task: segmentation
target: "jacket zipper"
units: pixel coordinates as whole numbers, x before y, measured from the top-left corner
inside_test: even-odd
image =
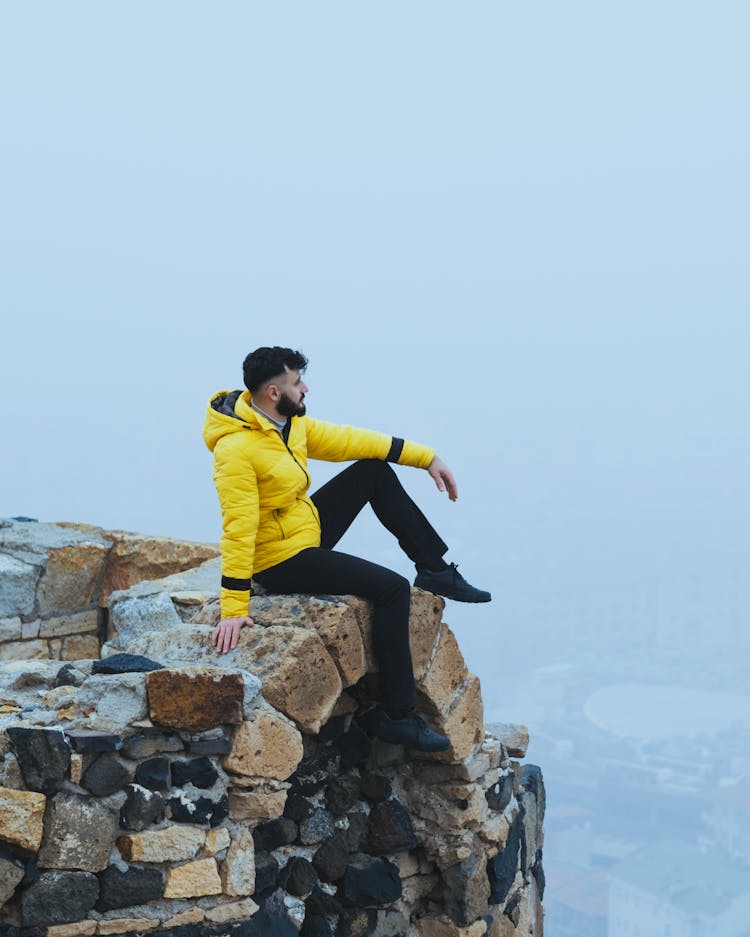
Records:
[[[297,460],[287,442],[280,433],[280,435],[289,453],[297,466],[302,470],[307,482],[306,489],[310,486],[310,477],[306,471]]]

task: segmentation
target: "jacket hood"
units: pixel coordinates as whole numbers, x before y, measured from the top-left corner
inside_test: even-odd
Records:
[[[250,405],[251,396],[248,390],[224,390],[213,395],[209,401],[207,408],[203,431],[203,438],[209,450],[213,451],[218,441],[226,435],[243,430],[263,430],[272,428],[270,423],[260,417]]]

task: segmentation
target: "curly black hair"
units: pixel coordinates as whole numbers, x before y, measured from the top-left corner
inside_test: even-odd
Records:
[[[307,358],[299,351],[284,347],[277,346],[269,347],[264,346],[257,349],[246,356],[243,363],[243,374],[244,384],[251,393],[255,393],[263,384],[273,378],[283,374],[286,368],[303,372],[308,363]]]

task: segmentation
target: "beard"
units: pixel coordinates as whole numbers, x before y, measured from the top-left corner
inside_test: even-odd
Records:
[[[292,399],[282,392],[281,398],[275,407],[279,413],[287,418],[295,416],[304,416],[306,412],[306,407],[303,401],[304,395],[297,404]]]

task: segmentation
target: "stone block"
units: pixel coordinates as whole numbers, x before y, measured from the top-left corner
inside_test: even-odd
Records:
[[[44,638],[59,637],[90,632],[96,632],[98,628],[98,610],[94,608],[76,612],[72,612],[57,616],[48,618],[39,622],[39,636]]]
[[[154,587],[155,591],[151,594],[141,595],[132,595],[128,593],[116,593],[111,597],[109,607],[109,623],[108,640],[121,649],[137,638],[147,636],[150,631],[164,631],[181,626],[181,621],[170,598],[169,594]]]
[[[417,681],[421,680],[430,662],[441,628],[442,615],[445,607],[445,599],[420,589],[412,589],[411,594],[409,627],[410,631],[410,645],[415,677]]]
[[[451,745],[447,752],[432,756],[436,761],[461,761],[469,756],[484,737],[483,706],[479,679],[471,674],[458,694],[447,714],[436,716],[437,729],[449,738]]]
[[[73,793],[60,792],[48,801],[44,827],[44,837],[37,860],[40,868],[58,868],[92,872],[97,872],[106,868],[118,831],[116,815],[97,799]]]
[[[96,727],[99,731],[121,735],[130,730],[133,725],[146,717],[148,712],[145,682],[145,675],[141,673],[131,673],[120,675],[105,675],[95,674],[87,677],[78,689],[76,701],[81,711],[86,716],[86,724],[77,727]]]
[[[24,864],[9,854],[5,855],[5,849],[0,852],[0,909],[10,899],[14,892],[16,887],[23,878],[25,870]]]
[[[250,898],[246,898],[240,901],[223,903],[205,912],[205,919],[213,924],[221,924],[238,921],[244,921],[250,918],[259,910],[259,906]]]
[[[178,913],[163,922],[163,927],[166,929],[181,927],[189,925],[202,923],[205,919],[205,912],[202,908],[194,907]]]
[[[8,618],[0,619],[0,642],[15,641],[22,639],[35,637],[37,636],[33,634],[22,634],[22,623],[19,617]]]
[[[143,760],[160,753],[177,752],[183,751],[185,745],[179,735],[171,733],[165,733],[156,730],[148,733],[139,733],[123,740],[123,754],[134,760]]]
[[[82,786],[97,797],[106,797],[123,788],[132,779],[132,767],[127,765],[112,752],[104,752],[94,759],[86,769],[82,779]]]
[[[511,757],[521,758],[525,757],[529,742],[529,735],[528,728],[523,725],[507,723],[492,723],[487,725],[487,730],[499,741],[504,745]]]
[[[465,927],[460,927],[446,917],[425,917],[417,920],[416,924],[418,937],[485,937],[488,932],[488,922],[483,918]]]
[[[16,756],[26,785],[30,789],[50,795],[60,788],[67,777],[70,764],[71,747],[66,737],[60,729],[33,728],[11,726],[6,731]]]
[[[97,877],[90,872],[55,871],[44,872],[23,891],[21,898],[21,917],[24,927],[28,927],[75,922],[84,918],[93,908],[98,896],[99,887]]]
[[[9,642],[0,645],[0,657],[3,661],[45,659],[50,656],[47,642],[43,640],[30,640],[28,641]]]
[[[261,788],[253,790],[229,790],[229,806],[231,819],[238,821],[247,821],[255,824],[282,816],[287,798],[287,790],[266,790]]]
[[[0,552],[0,582],[2,582],[2,591],[0,591],[0,618],[14,618],[18,616],[29,616],[33,614],[37,583],[41,570],[39,566],[27,563],[6,554]]]
[[[93,658],[97,658],[100,652],[100,646],[97,634],[79,634],[63,638],[61,651],[59,656],[61,660],[89,660]]]
[[[39,637],[41,622],[39,618],[28,622],[23,622],[21,628],[21,636],[23,640],[27,640],[37,638]]]
[[[356,855],[351,857],[336,895],[346,907],[371,908],[384,907],[398,901],[402,893],[402,887],[397,866],[387,860],[363,855]]]
[[[468,927],[487,911],[490,895],[490,885],[486,871],[487,865],[484,849],[480,843],[476,842],[467,858],[443,871],[443,900],[446,913],[455,924],[461,927]]]
[[[219,875],[215,858],[205,858],[167,869],[164,898],[182,898],[221,894],[222,890],[222,884]]]
[[[137,933],[141,935],[159,927],[159,921],[148,918],[116,918],[118,919],[103,920],[99,921],[97,935],[104,935],[129,934]]]
[[[244,686],[242,675],[238,673],[223,673],[219,670],[205,668],[191,667],[180,670],[164,669],[150,672],[146,678],[151,719],[154,723],[191,732],[197,732],[222,724],[241,723]]]
[[[295,726],[278,713],[258,708],[254,721],[245,721],[234,730],[231,753],[223,759],[223,767],[231,773],[254,777],[284,780],[294,772],[303,756],[302,738]]]
[[[228,829],[224,827],[219,827],[207,831],[204,845],[201,852],[201,857],[213,856],[227,848],[230,845],[231,839]]]
[[[159,868],[141,868],[132,866],[122,870],[116,866],[109,866],[99,875],[100,891],[96,907],[98,912],[102,912],[125,907],[132,907],[160,899],[164,890],[164,874]]]
[[[164,798],[160,793],[149,789],[139,784],[133,784],[126,787],[126,799],[120,808],[120,828],[137,832],[141,832],[153,823],[158,822],[164,817]]]
[[[252,833],[246,828],[240,828],[230,844],[225,858],[220,867],[221,890],[227,895],[240,897],[252,895],[255,889],[255,849]]]
[[[443,624],[435,654],[426,671],[418,682],[419,688],[430,703],[434,713],[442,713],[448,710],[459,688],[467,678],[468,674],[464,659],[454,635],[447,626]]]
[[[92,669],[93,673],[117,674],[137,672],[148,672],[161,669],[163,665],[142,655],[137,655],[125,653],[115,653],[93,662]]]
[[[332,659],[338,668],[343,686],[347,687],[357,683],[366,672],[367,662],[358,620],[353,610],[345,602],[331,602],[312,597],[304,602],[304,623],[318,633]]]
[[[121,836],[117,841],[117,846],[123,858],[129,862],[174,862],[192,859],[204,844],[206,833],[201,828],[184,825],[177,826],[173,825],[159,830],[150,830]]]
[[[92,937],[97,931],[97,920],[80,920],[72,923],[66,924],[53,925],[47,928],[46,933],[46,937]]]
[[[67,610],[78,609],[91,603],[95,598],[95,589],[101,575],[108,549],[103,543],[82,542],[50,550],[46,566],[40,578],[37,589],[37,603],[40,612],[55,610]]]

